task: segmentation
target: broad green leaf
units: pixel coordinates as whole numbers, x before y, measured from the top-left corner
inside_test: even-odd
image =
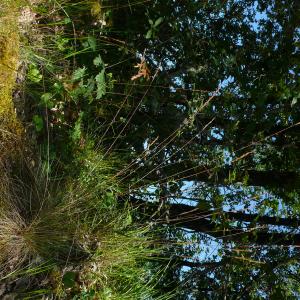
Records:
[[[35,115],[33,117],[33,122],[35,126],[36,131],[38,132],[42,131],[44,126],[43,124],[43,120],[41,116]]]
[[[125,224],[123,225],[127,226],[131,225],[133,221],[132,217],[130,213],[128,213],[126,219],[125,220]]]
[[[90,47],[93,51],[96,51],[97,46],[97,42],[95,37],[91,36],[90,37],[89,35],[87,40]]]
[[[28,75],[29,80],[35,83],[39,83],[42,79],[43,77],[39,70],[36,66],[36,65],[31,64],[33,65],[31,65],[29,66]]]
[[[151,39],[152,35],[152,29],[149,29],[146,35],[146,39]]]
[[[56,45],[59,50],[62,51],[66,50],[66,46],[68,43],[69,39],[65,38],[58,38],[56,42]]]
[[[72,22],[70,18],[66,17],[67,18],[64,18],[63,22],[64,24],[68,24]]]
[[[163,17],[160,17],[155,21],[154,26],[155,28],[159,26],[163,21]]]
[[[79,117],[75,123],[75,124],[72,134],[72,138],[74,142],[75,140],[75,142],[80,140],[81,136],[81,129],[83,113],[82,111],[79,115]]]
[[[41,96],[41,100],[42,104],[48,108],[53,108],[54,106],[53,100],[52,102],[51,100],[53,97],[54,96],[50,93],[45,93]]]
[[[81,67],[83,68],[78,68],[74,71],[72,76],[72,80],[75,81],[81,80],[84,76],[86,71],[86,67]]]
[[[298,98],[294,97],[291,103],[291,105],[292,107],[297,104],[298,100]]]
[[[93,63],[95,66],[100,67],[104,67],[104,63],[100,55],[100,53],[98,56],[94,58]]]
[[[106,93],[105,73],[105,72],[104,68],[95,78],[97,86],[97,92],[96,99],[101,99]]]
[[[74,272],[68,271],[70,272],[66,272],[63,276],[62,281],[64,285],[65,288],[70,288],[74,287],[74,286],[76,282],[76,274]]]

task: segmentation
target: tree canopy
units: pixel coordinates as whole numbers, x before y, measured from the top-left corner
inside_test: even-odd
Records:
[[[299,297],[298,283],[299,279],[297,254],[300,238],[298,229],[299,217],[299,127],[300,123],[299,86],[299,24],[300,18],[298,1],[152,1],[141,6],[133,5],[118,9],[116,13],[112,10],[112,25],[108,30],[108,37],[115,41],[103,55],[109,69],[111,56],[119,55],[121,63],[110,70],[116,81],[111,103],[119,102],[123,109],[109,107],[110,113],[119,115],[109,129],[112,133],[106,141],[116,149],[131,149],[133,158],[119,175],[121,180],[129,182],[128,194],[134,204],[138,206],[154,225],[168,227],[165,238],[183,245],[172,248],[174,260],[174,272],[185,288],[182,297],[215,299],[222,297],[233,299]]]

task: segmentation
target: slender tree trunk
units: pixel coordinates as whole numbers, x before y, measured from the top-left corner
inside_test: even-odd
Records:
[[[224,212],[228,217],[229,220],[236,220],[257,223],[261,225],[249,226],[247,230],[228,225],[224,226],[213,222],[212,217],[217,212],[202,212],[199,208],[181,204],[169,204],[168,212],[169,216],[168,220],[162,218],[154,221],[157,223],[172,225],[179,228],[183,228],[200,233],[203,233],[215,238],[225,241],[231,241],[247,243],[252,243],[262,245],[281,245],[285,246],[300,245],[300,234],[287,232],[285,227],[285,231],[279,232],[270,232],[268,229],[268,225],[297,227],[299,221],[298,219],[282,218],[277,219],[277,218],[265,216],[260,216],[256,214],[246,214],[239,212]],[[130,200],[133,205],[139,207],[141,211],[148,215],[157,210],[157,204],[146,202],[142,200],[131,197]]]

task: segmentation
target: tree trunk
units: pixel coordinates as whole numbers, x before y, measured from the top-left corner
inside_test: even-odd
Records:
[[[252,169],[245,170],[241,170],[238,172],[234,172],[234,169],[230,167],[219,169],[207,166],[197,166],[189,162],[179,163],[167,166],[163,168],[167,175],[166,179],[169,180],[172,178],[176,180],[190,180],[204,182],[209,182],[222,185],[229,183],[229,178],[231,177],[230,183],[244,182],[250,186],[260,186],[270,188],[291,190],[300,189],[300,174],[293,171],[278,171],[276,170],[260,171]],[[149,173],[148,180],[155,180],[153,175]],[[233,172],[235,176],[230,176]]]
[[[296,227],[299,222],[299,219],[283,218],[279,218],[264,216],[260,216],[256,214],[247,214],[240,212],[221,212],[228,216],[228,220],[237,220],[255,223],[259,223],[266,226],[250,227],[247,230],[233,227],[229,225],[223,226],[220,224],[215,224],[212,219],[212,216],[217,212],[203,212],[199,208],[181,204],[170,204],[168,210],[169,217],[168,220],[161,218],[155,221],[156,223],[167,224],[182,228],[188,229],[199,233],[203,233],[215,238],[225,241],[231,241],[255,244],[264,245],[277,245],[290,246],[295,245],[300,246],[300,234],[294,233],[287,233],[285,227],[285,232],[269,232],[267,225],[271,225]],[[158,208],[157,204],[151,203],[132,197],[129,199],[133,205],[139,207],[141,211],[149,215],[153,214]]]

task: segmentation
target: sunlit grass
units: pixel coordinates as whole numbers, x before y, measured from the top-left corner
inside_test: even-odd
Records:
[[[24,168],[11,177],[7,169],[5,182],[1,184],[0,215],[0,279],[13,280],[26,276],[32,277],[48,273],[47,277],[52,283],[51,287],[29,290],[30,294],[40,293],[44,290],[46,294],[53,294],[60,299],[64,299],[77,294],[80,300],[84,295],[100,299],[152,299],[168,299],[169,295],[162,297],[158,296],[155,291],[156,277],[161,275],[161,270],[151,270],[151,262],[157,259],[163,250],[161,246],[150,233],[149,228],[134,224],[131,207],[118,204],[117,195],[119,189],[117,181],[113,179],[114,166],[113,159],[103,160],[99,152],[91,149],[85,149],[81,156],[86,158],[77,177],[67,178],[57,181],[47,176],[47,169],[41,167],[32,172],[25,158],[22,164],[18,164]]]

